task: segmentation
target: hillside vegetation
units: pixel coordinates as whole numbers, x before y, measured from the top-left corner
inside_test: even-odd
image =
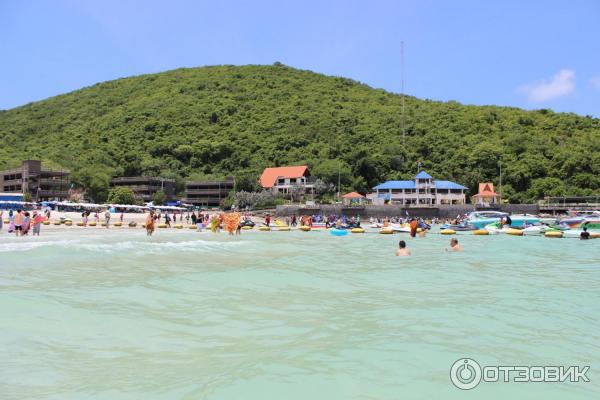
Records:
[[[504,193],[513,201],[532,201],[547,195],[600,195],[600,119],[544,110],[530,111],[496,106],[467,106],[454,102],[438,102],[406,97],[405,139],[402,134],[401,97],[345,78],[332,77],[292,68],[277,63],[271,66],[222,66],[182,69],[106,82],[10,110],[0,111],[0,168],[13,167],[23,159],[40,158],[47,164],[72,170],[74,181],[102,198],[108,177],[147,174],[183,179],[234,174],[246,182],[255,180],[264,167],[306,163],[323,179],[337,182],[338,166],[341,166],[342,190],[366,191],[383,180],[410,178],[415,175],[418,161],[435,178],[453,180],[468,186],[473,195],[480,181],[498,181],[498,163],[502,160]]]

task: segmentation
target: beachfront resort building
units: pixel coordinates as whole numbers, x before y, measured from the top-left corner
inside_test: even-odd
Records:
[[[229,176],[223,180],[203,181],[185,181],[185,196],[183,200],[184,203],[191,204],[198,207],[218,207],[234,188],[235,182],[234,177]]]
[[[314,180],[310,176],[309,170],[307,166],[288,166],[286,167],[276,167],[266,168],[263,172],[260,178],[260,184],[263,189],[270,190],[275,193],[282,194],[288,194],[293,187],[300,187],[304,189],[306,193],[313,192],[314,188]]]
[[[136,199],[141,200],[146,203],[151,202],[154,194],[159,191],[163,191],[165,193],[167,201],[172,201],[174,196],[175,188],[175,181],[176,180],[158,177],[139,176],[137,177],[120,177],[111,179],[110,184],[111,187],[124,187],[132,190]]]
[[[68,198],[70,183],[70,172],[67,170],[63,170],[42,168],[42,164],[40,160],[24,160],[20,168],[2,171],[0,171],[0,192],[11,193],[29,193],[33,201],[48,201],[53,200],[62,201]]]
[[[425,171],[421,171],[411,180],[388,181],[374,187],[375,192],[368,195],[374,204],[388,202],[403,205],[425,206],[447,204],[466,204],[466,198],[465,192],[467,188],[457,183],[444,180],[436,180]]]

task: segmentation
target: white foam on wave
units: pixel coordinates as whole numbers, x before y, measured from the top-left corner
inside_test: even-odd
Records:
[[[0,243],[0,253],[13,252],[23,252],[30,251],[46,247],[49,248],[55,248],[68,250],[96,252],[107,254],[128,252],[132,252],[137,255],[142,254],[160,254],[169,253],[173,251],[182,252],[187,252],[223,250],[240,245],[245,242],[237,241],[213,241],[201,240],[179,241],[167,241],[167,242],[148,240],[129,240],[117,242],[101,242],[91,243],[87,240],[56,240],[52,241],[44,240],[32,240],[28,238],[23,241],[14,240],[8,243]]]
[[[71,245],[75,242],[72,240],[65,240],[55,241],[23,239],[18,241],[13,241],[5,243],[0,243],[0,253],[7,252],[18,252],[27,251],[43,247],[50,246],[57,246],[59,247],[64,246]]]

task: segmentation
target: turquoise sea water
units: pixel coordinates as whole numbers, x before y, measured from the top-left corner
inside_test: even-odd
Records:
[[[142,231],[72,228],[57,232],[43,232],[40,238],[15,238],[0,234],[0,399],[389,399],[412,398],[432,399],[579,398],[595,399],[600,397],[600,240],[550,239],[539,237],[485,236],[458,235],[465,252],[449,254],[443,251],[450,238],[433,234],[423,239],[411,239],[406,235],[365,234],[334,237],[325,232],[250,232],[238,237],[189,231],[161,231],[148,240]],[[472,391],[461,391],[450,383],[449,372],[453,361],[469,356],[483,365],[590,365],[590,383],[482,383]],[[414,255],[408,259],[393,256],[400,238],[406,239]]]

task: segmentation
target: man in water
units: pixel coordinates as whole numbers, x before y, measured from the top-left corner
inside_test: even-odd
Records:
[[[450,250],[448,249],[445,250],[447,251],[462,251],[462,247],[458,244],[458,240],[456,238],[452,238],[450,241]]]
[[[150,212],[148,216],[146,217],[145,226],[147,232],[147,236],[152,236],[153,233],[155,228],[154,227],[154,219],[155,221],[154,215],[154,211],[152,210],[150,210]]]
[[[586,240],[590,239],[590,234],[587,230],[587,226],[586,228],[584,225],[583,230],[580,234],[580,240]]]
[[[396,252],[396,256],[409,256],[411,255],[411,251],[410,250],[406,248],[406,244],[404,240],[401,240],[399,243],[399,247]]]
[[[21,210],[19,209],[18,209],[14,217],[14,228],[16,236],[20,236],[22,233],[22,228],[24,216]]]

